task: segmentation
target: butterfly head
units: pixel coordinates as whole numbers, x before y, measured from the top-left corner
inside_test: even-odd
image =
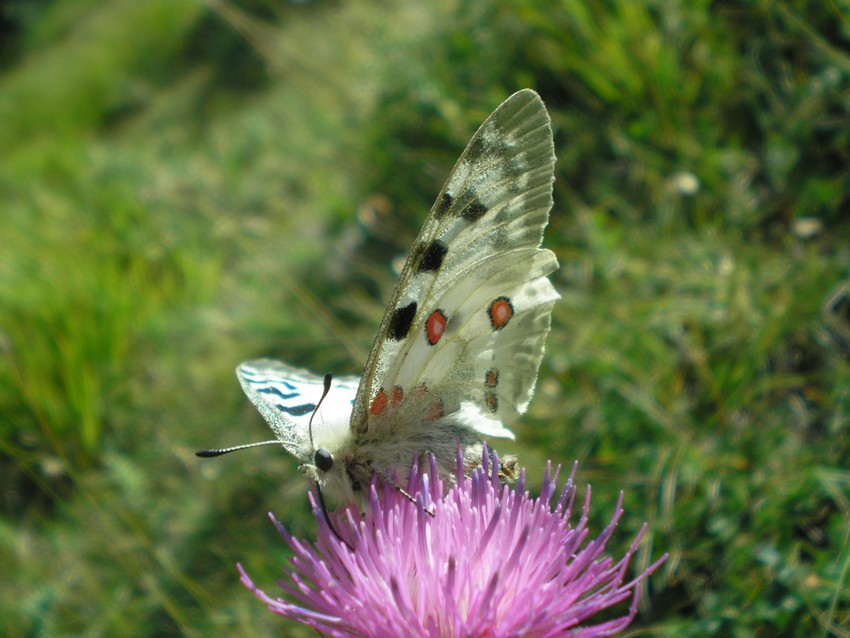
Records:
[[[332,475],[342,470],[343,463],[337,460],[337,455],[328,448],[319,446],[318,448],[305,448],[300,456],[301,460],[300,467],[301,471],[305,473],[307,477],[321,486],[328,482]]]
[[[327,449],[321,448],[314,452],[314,463],[316,468],[324,472],[330,471],[333,467],[333,457]]]
[[[343,447],[333,451],[325,447],[319,447],[314,451],[306,453],[301,457],[300,469],[310,481],[316,484],[322,492],[328,496],[331,503],[335,505],[354,501],[361,495],[362,481],[354,475],[361,473],[355,471],[358,466],[353,460],[350,448]]]
[[[344,444],[348,436],[347,417],[344,411],[340,414],[336,409],[329,415],[323,414],[322,405],[330,391],[332,379],[331,374],[326,374],[323,381],[323,391],[309,418],[307,429],[307,438],[308,448],[302,448],[300,456],[302,460],[301,467],[310,477],[320,483],[325,476],[334,469],[334,450],[340,449]],[[319,445],[315,442],[319,437]]]

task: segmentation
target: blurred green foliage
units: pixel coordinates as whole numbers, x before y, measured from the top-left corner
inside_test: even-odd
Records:
[[[651,525],[638,567],[666,551],[672,556],[650,582],[635,636],[850,636],[850,398],[850,4],[843,1],[659,2],[576,0],[542,3],[442,0],[427,3],[122,0],[29,1],[3,8],[0,89],[0,460],[3,471],[0,518],[0,633],[9,636],[310,635],[270,615],[237,581],[237,560],[270,592],[285,554],[264,512],[273,509],[297,535],[313,533],[302,481],[292,459],[269,448],[202,463],[192,450],[269,438],[231,374],[236,362],[263,354],[339,374],[359,371],[393,283],[391,261],[406,252],[447,172],[478,123],[511,92],[528,85],[540,92],[552,114],[558,157],[555,207],[545,241],[563,263],[554,280],[561,294],[532,411],[518,428],[521,458],[538,480],[545,460],[580,461],[579,479],[594,485],[594,517],[602,526],[622,488],[627,508],[619,538],[624,547],[645,519]]]

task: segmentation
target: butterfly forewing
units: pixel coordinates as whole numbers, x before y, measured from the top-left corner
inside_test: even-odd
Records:
[[[482,124],[459,159],[418,235],[383,319],[357,391],[350,426],[355,435],[373,439],[463,410],[474,412],[470,427],[482,435],[513,436],[502,424],[524,411],[531,398],[557,293],[546,276],[558,267],[553,253],[539,248],[551,205],[555,158],[549,117],[539,96],[529,89],[512,95]]]
[[[245,393],[271,427],[284,448],[295,456],[302,457],[305,451],[312,452],[312,446],[305,446],[309,441],[309,423],[324,388],[324,378],[309,371],[269,359],[257,359],[241,363],[237,369],[237,376]],[[349,416],[359,381],[357,377],[334,377],[328,397],[314,418],[317,427],[318,447],[329,445],[324,439],[340,434],[333,431],[333,423],[345,424]]]

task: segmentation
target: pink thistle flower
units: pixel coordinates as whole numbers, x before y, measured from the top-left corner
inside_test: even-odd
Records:
[[[540,496],[532,499],[524,489],[524,470],[516,486],[500,485],[497,471],[490,477],[490,457],[485,448],[482,465],[465,478],[460,455],[458,459],[457,482],[444,493],[444,482],[430,479],[437,474],[433,456],[429,473],[412,466],[407,491],[418,499],[415,504],[390,486],[371,485],[368,506],[362,514],[355,505],[331,516],[338,538],[310,497],[319,525],[318,539],[313,546],[292,537],[274,517],[270,516],[293,553],[287,579],[278,582],[294,602],[270,597],[254,585],[240,565],[241,580],[271,611],[305,624],[329,636],[526,637],[573,636],[592,637],[612,635],[626,628],[636,615],[642,582],[666,559],[665,555],[633,580],[624,583],[627,568],[647,526],[643,527],[625,556],[618,561],[601,556],[623,512],[621,494],[613,518],[598,537],[586,543],[590,492],[589,487],[578,526],[569,525],[576,491],[572,475],[552,507],[559,466],[551,477],[549,463]],[[585,624],[595,614],[630,598],[632,602],[624,616],[596,624]]]

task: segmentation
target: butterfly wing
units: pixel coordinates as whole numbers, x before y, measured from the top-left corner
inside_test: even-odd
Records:
[[[394,431],[457,413],[465,413],[464,423],[480,435],[513,437],[504,424],[524,412],[531,398],[549,327],[552,307],[558,295],[546,276],[559,266],[553,252],[539,248],[551,205],[555,157],[549,117],[539,96],[529,89],[513,94],[483,122],[456,164],[415,241],[383,319],[358,388],[350,428],[360,438],[379,439]]]
[[[241,363],[235,372],[245,393],[271,427],[277,438],[286,450],[299,458],[315,448],[310,444],[309,421],[324,390],[324,378],[307,370],[291,366],[279,361],[268,359],[257,359]],[[334,424],[339,424],[346,430],[359,380],[356,376],[333,378],[330,391],[314,419],[314,434],[323,438],[322,445],[331,445],[325,442],[333,435]]]

